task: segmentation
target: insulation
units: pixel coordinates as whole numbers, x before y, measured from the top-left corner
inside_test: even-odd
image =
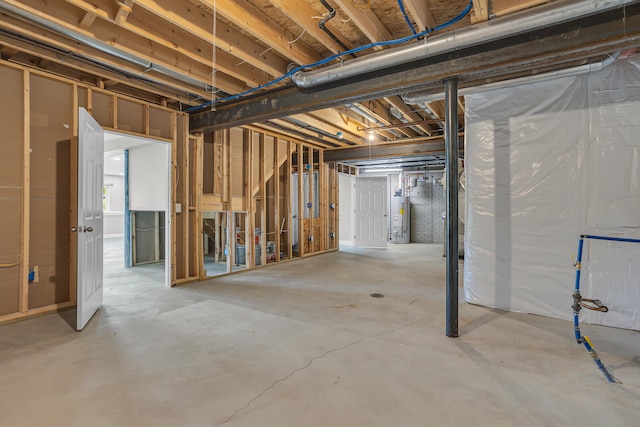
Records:
[[[123,99],[119,99],[117,105],[117,111],[118,129],[141,134],[145,134],[144,125],[144,105]]]
[[[570,257],[576,254],[579,234],[589,234],[639,239],[640,235],[640,143],[637,138],[640,128],[640,57],[621,59],[601,73],[558,79],[467,96],[466,164],[467,182],[467,226],[465,264],[465,300],[471,303],[567,319],[572,316],[571,303],[575,271]],[[640,244],[588,240],[583,258],[582,294],[586,297],[601,299],[611,310],[604,315],[582,310],[583,321],[624,328],[640,330]]]
[[[29,244],[30,266],[38,265],[40,273],[40,282],[29,284],[29,308],[35,308],[62,302],[69,301],[70,260],[70,166],[72,125],[72,85],[36,75],[31,75],[30,101],[31,163],[30,240]]]
[[[151,107],[149,109],[149,134],[151,135],[169,139],[173,138],[171,125],[172,121],[172,113],[167,111]]]
[[[23,136],[22,124],[23,96],[22,72],[4,67],[0,67],[0,85],[3,89],[3,94],[0,98],[0,140],[2,144],[3,153],[0,157],[0,264],[11,265],[0,269],[0,315],[18,311],[20,265],[12,265],[19,262],[20,254],[21,207],[22,201],[22,158]]]

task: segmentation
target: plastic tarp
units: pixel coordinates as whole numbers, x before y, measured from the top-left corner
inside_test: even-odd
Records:
[[[579,235],[589,234],[640,239],[640,56],[618,60],[603,71],[473,94],[466,97],[465,167],[466,171],[466,220],[464,285],[466,302],[497,308],[570,319],[575,275],[571,257],[576,255]],[[581,292],[584,297],[599,299],[610,308],[608,314],[582,310],[582,321],[617,327],[640,330],[640,244],[587,240],[583,257]]]

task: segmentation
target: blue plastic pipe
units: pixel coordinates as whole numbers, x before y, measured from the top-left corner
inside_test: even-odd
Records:
[[[640,239],[623,238],[611,237],[602,236],[590,235],[581,235],[581,239],[585,238],[599,240],[614,241],[625,242],[636,243],[640,243]]]
[[[617,382],[604,366],[588,336],[581,336],[581,333],[579,323],[579,316],[580,306],[578,303],[580,299],[581,262],[584,242],[585,238],[600,240],[622,241],[631,242],[636,242],[640,243],[640,240],[619,238],[587,235],[581,235],[578,245],[577,259],[575,264],[576,270],[576,274],[574,294],[573,293],[574,301],[573,309],[574,317],[574,331],[576,340],[579,344],[583,344],[596,365],[603,374],[608,382],[614,383]]]
[[[584,236],[581,236],[578,245],[578,250],[576,264],[575,262],[576,271],[574,295],[579,295],[580,293],[581,266],[582,252],[583,252]],[[574,315],[574,325],[575,337],[578,343],[582,343],[582,340],[579,325],[579,307],[574,305],[573,309]]]

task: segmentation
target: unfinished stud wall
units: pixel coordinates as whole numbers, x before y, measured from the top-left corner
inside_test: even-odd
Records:
[[[186,114],[124,96],[61,77],[6,62],[0,60],[0,85],[2,92],[0,99],[0,136],[3,154],[0,158],[0,323],[74,306],[76,297],[76,239],[70,228],[77,225],[77,147],[78,107],[84,107],[105,129],[139,136],[152,137],[181,147],[183,151],[198,144],[188,136]],[[184,258],[190,261],[178,276],[174,272],[174,281],[199,275],[199,266],[197,253],[198,245],[194,244],[179,254],[174,254],[173,265],[185,265]],[[192,214],[189,220],[196,225],[198,187],[183,187],[183,194],[193,194],[190,205],[185,199],[185,205]],[[174,155],[174,181],[186,165],[176,163]],[[29,281],[29,271],[38,269],[38,281]],[[192,227],[191,234],[195,235],[199,232]]]
[[[22,248],[22,222],[25,217],[23,211],[23,193],[29,190],[24,186],[23,165],[23,142],[25,131],[23,124],[23,117],[25,113],[25,105],[23,81],[23,73],[19,70],[0,66],[0,85],[3,89],[3,94],[0,98],[0,140],[2,144],[3,154],[0,159],[0,316],[19,311],[21,292],[21,263],[23,259]]]
[[[329,235],[337,226],[337,170],[324,163],[322,150],[263,129],[249,126],[233,128],[204,135],[202,153],[202,195],[201,212],[210,217],[217,213],[245,219],[232,221],[234,229],[220,239],[214,234],[222,232],[223,228],[207,226],[212,220],[201,220],[203,231],[211,241],[228,241],[226,248],[231,261],[227,263],[227,273],[240,269],[256,267],[293,258],[338,249],[337,240]],[[238,254],[237,247],[241,248],[241,253],[246,264],[232,261]],[[203,279],[206,273],[201,265]],[[330,203],[334,203],[334,208],[330,210]],[[200,241],[205,242],[203,233]]]

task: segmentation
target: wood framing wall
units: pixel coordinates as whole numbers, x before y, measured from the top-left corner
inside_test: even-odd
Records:
[[[4,89],[0,102],[0,138],[3,154],[0,158],[0,323],[71,307],[76,304],[76,239],[70,228],[77,226],[77,145],[78,107],[84,107],[105,130],[156,139],[171,144],[172,173],[172,240],[171,281],[173,285],[201,280],[207,277],[203,265],[203,212],[215,212],[214,230],[225,235],[215,237],[225,248],[216,255],[226,258],[226,272],[234,272],[238,246],[244,245],[245,269],[338,249],[337,218],[337,170],[324,162],[322,149],[257,127],[234,128],[206,135],[189,135],[188,116],[184,113],[111,92],[104,89],[0,60],[0,86]],[[30,281],[29,272],[38,271],[38,281]]]
[[[202,153],[202,193],[200,207],[201,217],[207,217],[209,234],[203,234],[202,239],[208,238],[217,242],[226,242],[225,251],[228,257],[226,273],[241,269],[256,267],[338,249],[337,220],[337,171],[324,162],[322,149],[257,127],[249,126],[233,128],[204,135]],[[232,230],[227,230],[215,218],[221,215],[232,219],[238,214],[246,214],[246,224],[239,224],[235,221]],[[242,246],[246,264],[237,265],[238,246]],[[202,278],[207,277],[207,271],[200,265]],[[223,251],[218,246],[216,260]],[[316,199],[319,206],[314,206]]]
[[[199,241],[198,214],[198,170],[189,168],[189,160],[198,158],[198,139],[188,136],[188,116],[183,113],[47,73],[0,61],[0,86],[3,92],[0,98],[0,137],[2,152],[0,159],[0,323],[73,306],[76,299],[75,265],[76,251],[75,235],[69,229],[76,225],[77,149],[78,107],[84,107],[105,129],[137,136],[149,137],[172,144],[174,195],[172,218],[173,236],[181,236],[181,251],[174,250],[172,280],[174,284],[186,280],[199,278],[198,245],[190,243],[189,236]],[[29,272],[38,269],[38,281],[29,281]],[[175,211],[176,202],[185,207],[179,215]],[[194,178],[177,181],[176,177],[186,174]],[[181,194],[176,191],[176,182],[180,182]],[[177,233],[178,223],[186,233]],[[174,153],[183,153],[179,159]]]

